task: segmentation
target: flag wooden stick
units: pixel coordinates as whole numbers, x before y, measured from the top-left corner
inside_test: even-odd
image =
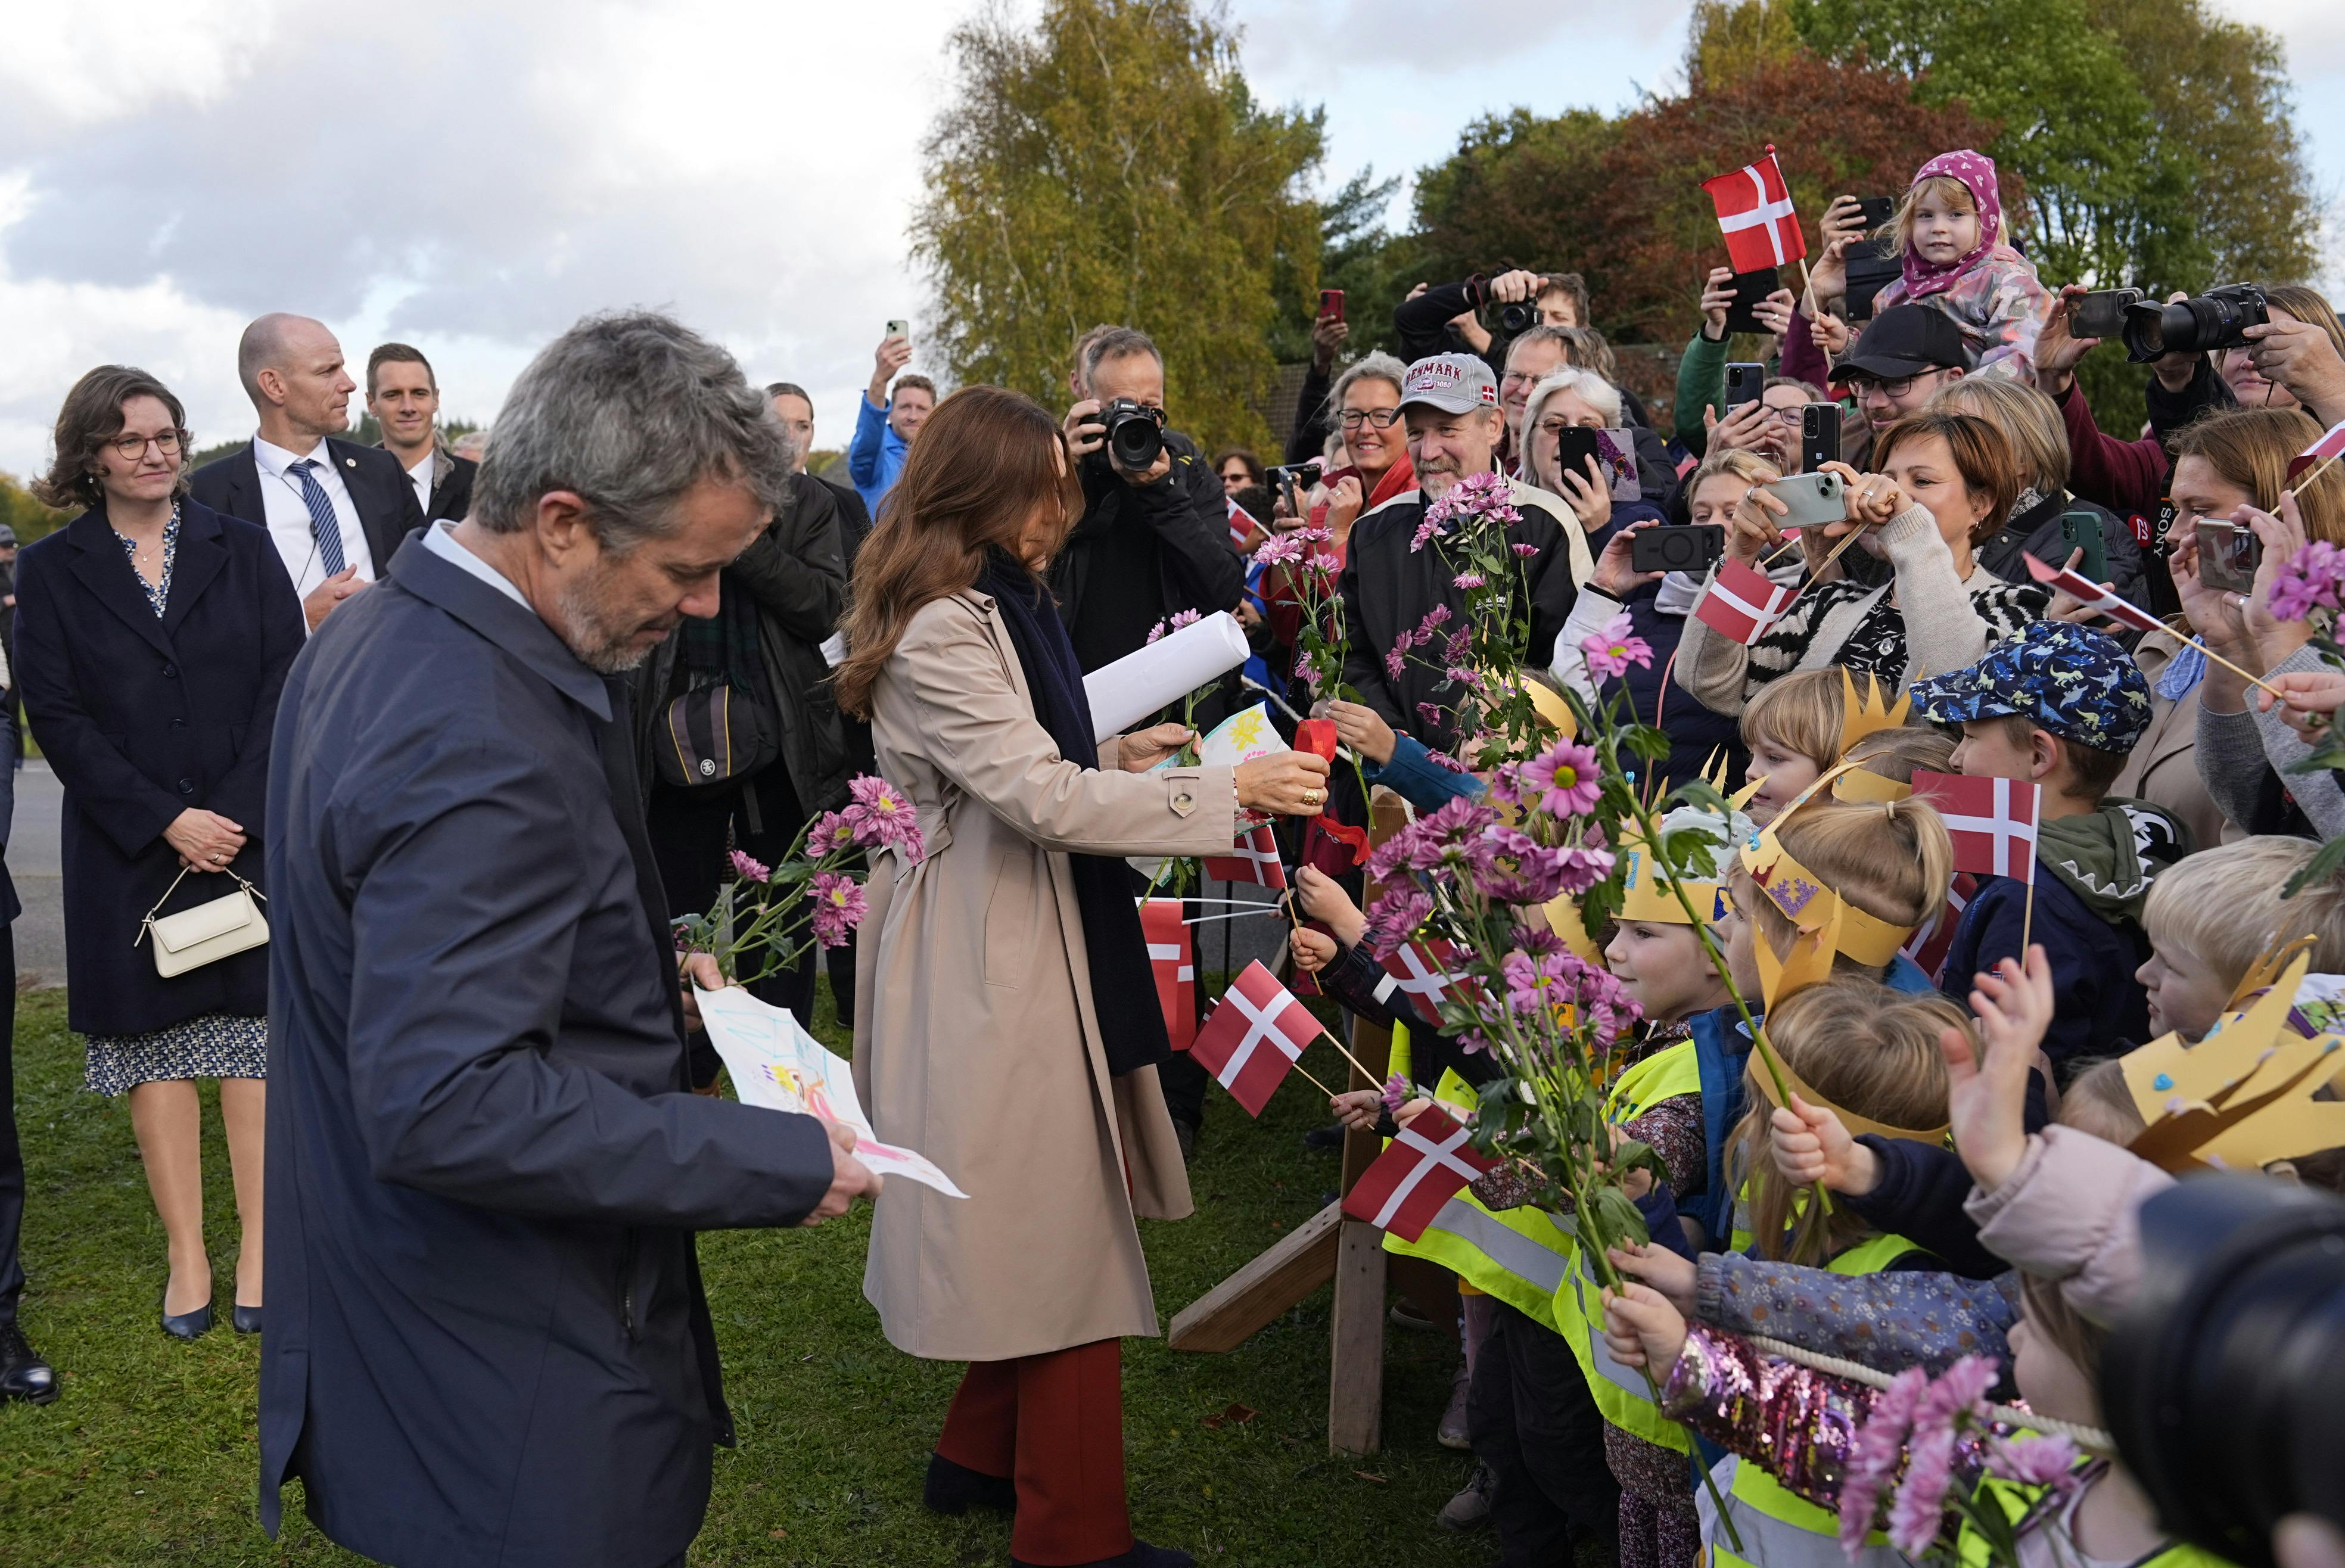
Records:
[[[2202,642],[2177,633],[2178,639],[2186,645],[2196,649],[2211,661],[2221,665],[2251,684],[2268,693],[2277,699],[2285,700],[2284,694],[2261,679],[2208,648]]]
[[[1345,1042],[1323,1022],[1320,1026],[1321,1032],[1335,1044],[1341,1054],[1373,1085],[1380,1081],[1348,1048]]]
[[[1329,1089],[1300,1064],[1299,1058],[1293,1064],[1295,1069],[1332,1101],[1336,1096],[1335,1091]]]
[[[1819,319],[1823,312],[1821,299],[1814,295],[1806,258],[1804,255],[1797,258],[1802,276],[1802,295],[1814,307]],[[1829,371],[1836,367],[1835,358],[1829,348],[1821,348]]]
[[[2309,470],[2288,487],[2290,492],[2299,496],[2330,467],[2339,460],[2339,454],[2331,454]]]
[[[2035,885],[2035,868],[2031,865],[2023,916],[2023,936],[2019,959],[2024,969],[2025,963],[2025,956],[2032,939],[2032,919]]]

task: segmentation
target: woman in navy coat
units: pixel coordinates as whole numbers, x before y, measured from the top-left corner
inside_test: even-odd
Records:
[[[63,529],[23,550],[16,576],[15,673],[33,732],[65,790],[61,847],[71,1027],[86,1037],[88,1087],[108,1097],[124,1093],[168,1243],[169,1272],[161,1304],[166,1331],[190,1339],[210,1328],[212,1281],[203,1239],[198,1077],[218,1078],[242,1229],[233,1319],[239,1332],[259,1330],[269,953],[261,946],[164,979],[140,923],[159,900],[165,916],[235,892],[234,875],[263,886],[264,806],[270,736],[280,688],[305,638],[300,607],[267,531],[188,501],[184,460],[190,445],[180,401],[147,372],[108,365],[87,373],[68,394],[55,430],[56,464],[37,490],[48,504],[87,508]]]

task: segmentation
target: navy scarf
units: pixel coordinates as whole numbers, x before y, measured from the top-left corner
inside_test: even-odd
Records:
[[[1121,857],[1073,853],[1068,855],[1087,952],[1091,991],[1111,1074],[1117,1077],[1171,1059],[1171,1048],[1127,865]],[[990,548],[974,587],[993,598],[1020,660],[1037,719],[1056,744],[1063,759],[1091,770],[1099,767],[1093,723],[1079,663],[1064,623],[1042,584],[1028,568]]]

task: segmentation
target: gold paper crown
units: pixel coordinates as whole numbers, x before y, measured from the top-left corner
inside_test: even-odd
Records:
[[[1830,976],[1834,954],[1845,954],[1868,967],[1888,966],[1913,934],[1914,927],[1894,926],[1854,906],[1782,848],[1780,830],[1821,791],[1859,766],[1842,762],[1822,774],[1784,808],[1766,828],[1751,835],[1740,851],[1740,862],[1763,893],[1799,929],[1791,954],[1778,956],[1762,934],[1754,930],[1754,953],[1761,977],[1762,1001],[1771,1009],[1780,996]]]
[[[1624,920],[1680,925],[1715,923],[1725,913],[1721,884],[1717,875],[1708,878],[1691,875],[1674,880],[1676,886],[1682,888],[1699,918],[1691,923],[1663,871],[1661,860],[1643,840],[1627,839],[1620,845],[1619,856],[1624,870],[1623,898],[1619,917]],[[1725,856],[1732,832],[1731,820],[1721,824],[1721,831],[1713,858],[1714,865]]]
[[[1844,756],[1849,748],[1869,734],[1883,729],[1901,727],[1906,723],[1911,705],[1911,692],[1900,696],[1893,708],[1887,704],[1876,675],[1868,673],[1868,688],[1861,700],[1848,671],[1842,666],[1843,704],[1843,723],[1836,755]]]
[[[2313,1099],[2345,1061],[2345,1039],[2331,1034],[2306,1039],[2288,1027],[2299,987],[2309,965],[2309,940],[2290,945],[2259,962],[2241,988],[2249,989],[2286,958],[2285,970],[2249,1007],[2224,1014],[2195,1047],[2171,1033],[2122,1057],[2120,1069],[2137,1108],[2149,1125],[2129,1146],[2137,1155],[2173,1173],[2210,1167],[2247,1170],[2345,1145],[2345,1101]]]

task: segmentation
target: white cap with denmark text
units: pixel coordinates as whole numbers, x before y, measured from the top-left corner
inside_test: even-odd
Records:
[[[1417,360],[1407,368],[1402,390],[1401,407],[1420,403],[1452,414],[1499,407],[1498,383],[1487,363],[1477,355],[1447,351]]]

